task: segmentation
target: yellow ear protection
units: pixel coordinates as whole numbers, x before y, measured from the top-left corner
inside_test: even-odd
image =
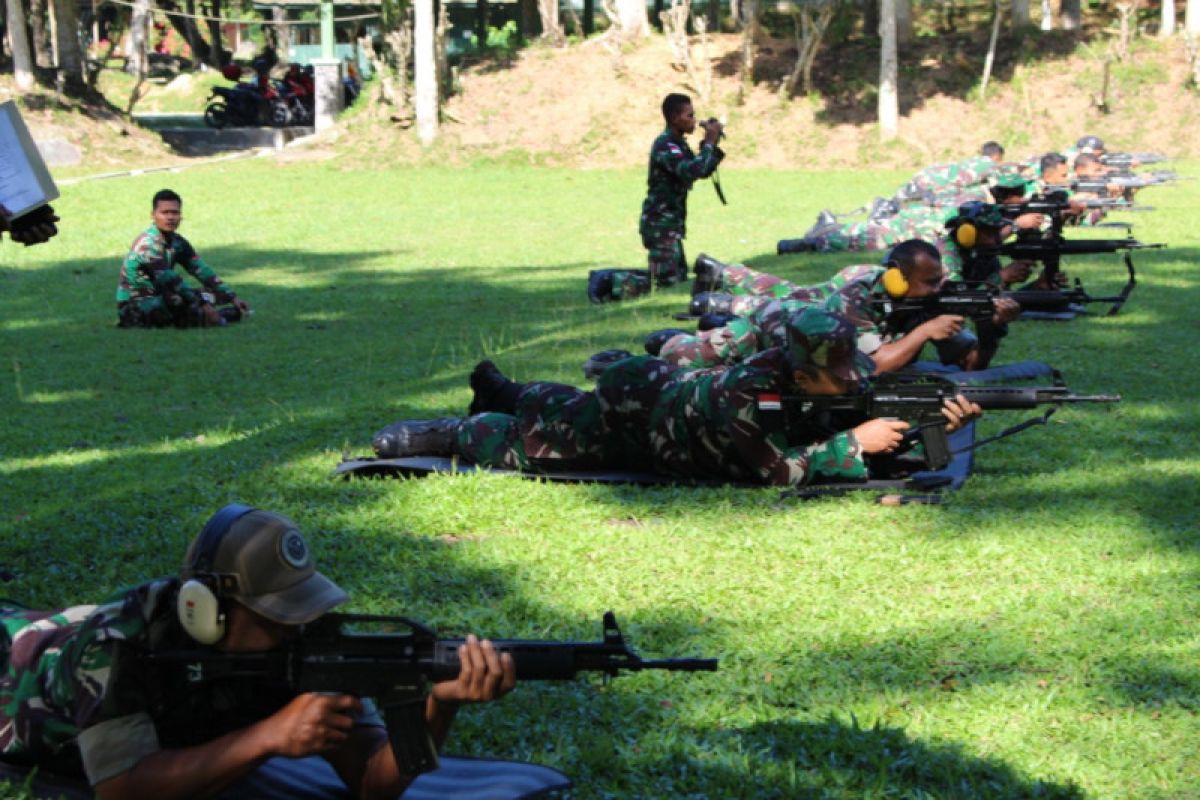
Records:
[[[955,242],[962,247],[970,249],[975,246],[977,239],[977,228],[973,223],[967,222],[963,222],[955,227],[953,234]]]
[[[891,297],[897,299],[904,297],[909,292],[909,284],[906,277],[893,258],[893,251],[889,250],[883,262],[886,269],[881,280],[885,292]]]
[[[225,615],[222,610],[220,598],[224,595],[237,592],[237,575],[221,575],[213,572],[213,563],[220,543],[237,519],[256,509],[245,505],[235,503],[224,506],[207,522],[198,539],[190,564],[185,565],[185,571],[190,574],[179,590],[177,602],[177,614],[184,631],[200,644],[215,644],[225,633]]]

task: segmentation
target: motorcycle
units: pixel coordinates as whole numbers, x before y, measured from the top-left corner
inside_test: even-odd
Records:
[[[276,89],[270,86],[264,91],[252,84],[239,82],[231,87],[213,87],[204,112],[205,125],[217,129],[229,127],[269,125],[282,128],[290,123],[291,115],[287,103]]]

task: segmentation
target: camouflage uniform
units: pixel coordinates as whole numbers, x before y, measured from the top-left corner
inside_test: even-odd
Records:
[[[810,363],[835,368],[856,381],[869,376],[874,366],[853,349],[853,328],[847,320],[816,310],[794,317],[789,347],[766,349],[737,366],[682,372],[662,360],[648,356],[628,357],[603,371],[592,393],[555,383],[527,383],[518,398],[515,415],[490,413],[467,418],[459,428],[458,450],[465,459],[487,466],[534,471],[613,468],[648,470],[682,478],[720,478],[780,485],[795,485],[822,479],[857,480],[867,477],[860,445],[849,430],[820,441],[816,430],[807,439],[787,434],[774,414],[760,404],[761,398],[789,391],[798,352]],[[821,346],[808,344],[821,338]]]
[[[283,686],[244,679],[216,681],[198,687],[188,684],[184,668],[154,667],[140,656],[148,650],[194,650],[201,647],[182,630],[175,608],[179,580],[162,578],[116,594],[101,605],[78,606],[56,611],[34,611],[0,605],[0,756],[6,760],[38,764],[54,772],[85,774],[92,786],[127,771],[141,759],[161,749],[183,747],[203,743],[267,717],[296,696]],[[356,720],[356,724],[382,726],[372,707]]]
[[[738,363],[765,349],[787,346],[789,320],[807,308],[819,308],[850,321],[856,329],[857,349],[869,355],[892,337],[885,327],[884,307],[877,301],[883,297],[879,283],[886,268],[876,265],[855,265],[842,270],[827,282],[810,287],[798,287],[787,297],[743,295],[735,299],[733,310],[740,315],[725,326],[691,335],[682,334],[669,339],[663,346],[658,357],[680,368],[696,369]],[[753,284],[753,271],[740,266],[736,274]],[[727,268],[726,278],[732,268]]]
[[[199,309],[201,298],[199,293],[186,285],[175,267],[181,266],[201,283],[217,304],[232,303],[236,295],[199,256],[187,240],[179,234],[166,235],[152,225],[135,239],[122,265],[116,294],[120,326],[125,327],[190,327],[203,324]]]
[[[935,194],[948,189],[961,189],[981,184],[1001,166],[987,156],[976,156],[957,162],[930,166],[917,173],[908,184],[898,192],[898,196],[908,196],[914,199],[926,194]]]
[[[635,297],[650,291],[650,281],[661,287],[670,286],[686,278],[687,268],[682,243],[686,235],[687,195],[696,180],[708,177],[716,170],[725,153],[720,148],[707,143],[701,143],[699,156],[692,150],[683,137],[676,136],[668,129],[656,138],[650,151],[647,178],[648,188],[640,216],[639,231],[644,246],[648,252],[648,273],[625,269],[613,275],[613,299]]]
[[[884,251],[908,239],[922,239],[929,241],[943,231],[946,218],[953,215],[953,211],[948,213],[944,208],[917,205],[905,208],[890,218],[842,224],[834,228],[827,228],[816,234],[805,237],[813,244],[813,249],[818,252],[863,251]]]

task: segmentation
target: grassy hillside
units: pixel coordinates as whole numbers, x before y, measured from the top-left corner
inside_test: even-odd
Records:
[[[346,156],[317,164],[248,163],[65,187],[62,236],[39,248],[0,245],[0,404],[0,568],[15,575],[0,592],[39,607],[94,600],[112,588],[176,570],[186,545],[212,510],[233,499],[289,513],[309,535],[323,569],[351,592],[353,610],[409,614],[447,632],[513,637],[595,638],[602,611],[615,609],[633,643],[649,655],[719,655],[718,674],[629,676],[610,684],[523,685],[500,705],[463,712],[449,747],[452,752],[528,759],[560,768],[577,780],[576,797],[1033,797],[1180,798],[1197,794],[1197,511],[1195,324],[1199,238],[1189,215],[1200,199],[1195,182],[1145,194],[1159,212],[1137,218],[1137,235],[1172,247],[1138,256],[1139,286],[1120,317],[1016,325],[1001,354],[1054,362],[1079,392],[1121,391],[1119,407],[1064,409],[1049,425],[979,452],[975,478],[941,508],[883,508],[862,497],[804,503],[780,501],[778,491],[562,486],[491,475],[345,483],[329,477],[342,454],[367,452],[372,433],[394,419],[462,413],[469,398],[465,375],[479,358],[490,357],[515,378],[581,382],[580,364],[593,350],[638,344],[686,300],[680,289],[627,305],[589,306],[583,293],[587,269],[643,262],[634,226],[644,180],[640,171],[481,167],[346,168]],[[726,172],[727,208],[702,184],[693,198],[689,247],[812,282],[857,259],[771,256],[776,239],[801,234],[820,207],[850,208],[901,183],[904,173],[735,170]],[[150,194],[168,183],[185,197],[185,235],[256,311],[246,324],[213,331],[126,331],[113,328],[117,263],[148,217]],[[1067,266],[1098,292],[1120,285],[1118,262],[1100,257]],[[994,413],[981,424],[992,432],[1017,418]]]

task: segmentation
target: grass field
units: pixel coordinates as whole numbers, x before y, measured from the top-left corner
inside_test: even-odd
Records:
[[[803,503],[781,501],[777,490],[704,490],[552,485],[497,476],[339,483],[329,473],[343,454],[368,452],[371,433],[395,419],[463,413],[469,398],[465,375],[479,358],[491,357],[514,378],[582,382],[579,364],[596,349],[631,348],[685,303],[682,288],[627,305],[589,306],[583,290],[588,268],[642,264],[635,224],[644,180],[640,171],[555,171],[487,164],[470,169],[339,169],[339,162],[279,165],[261,161],[67,187],[59,204],[64,232],[50,244],[26,250],[4,243],[0,296],[0,400],[6,409],[0,440],[0,568],[16,574],[0,593],[39,607],[95,600],[114,587],[173,572],[208,514],[233,499],[289,513],[308,534],[322,568],[351,593],[353,610],[410,614],[448,634],[595,639],[603,610],[614,609],[632,641],[648,656],[719,655],[718,674],[626,676],[613,683],[525,684],[502,703],[461,713],[450,752],[527,759],[562,769],[578,782],[574,797],[722,798],[1200,797],[1200,681],[1198,507],[1200,421],[1196,362],[1200,184],[1185,183],[1144,193],[1159,211],[1137,217],[1136,235],[1172,248],[1138,255],[1139,286],[1120,317],[1017,324],[1001,352],[1004,359],[1041,358],[1061,368],[1076,391],[1122,393],[1117,408],[1065,408],[1049,425],[979,452],[975,477],[941,507],[882,508],[865,496]],[[901,183],[900,173],[745,172],[727,169],[725,209],[704,184],[693,193],[689,248],[813,282],[855,257],[773,257],[775,240],[803,233],[820,207],[848,209]],[[141,332],[113,328],[117,263],[148,219],[150,194],[167,184],[185,196],[185,235],[256,311],[247,323],[222,330]],[[1120,285],[1118,261],[1101,256],[1066,266],[1096,292]],[[995,413],[982,423],[985,434],[1019,419]]]

